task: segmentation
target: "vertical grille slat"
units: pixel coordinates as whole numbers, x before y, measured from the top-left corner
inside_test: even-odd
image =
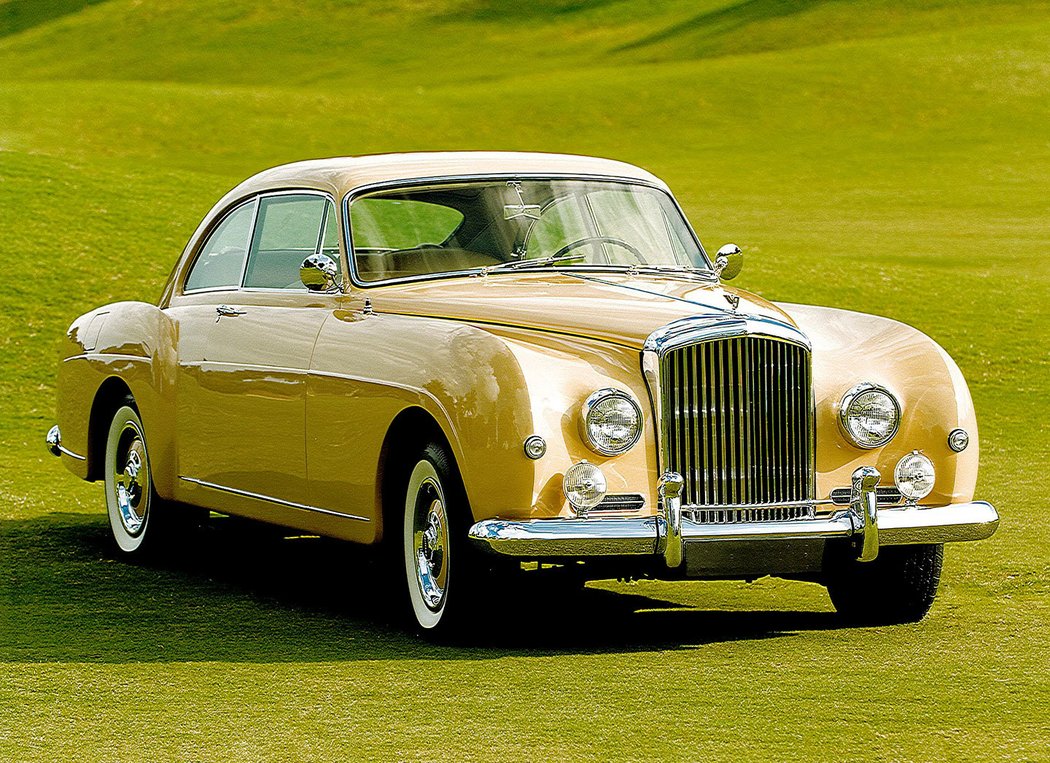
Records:
[[[806,347],[760,335],[708,341],[671,350],[664,355],[661,368],[665,417],[661,427],[665,439],[664,453],[670,468],[682,474],[685,484],[684,496],[689,506],[707,507],[695,514],[713,522],[736,522],[799,515],[795,509],[781,508],[760,511],[750,508],[810,500],[813,496],[813,429],[810,355]]]
[[[753,437],[752,430],[751,400],[750,387],[751,381],[750,346],[748,342],[740,342],[743,354],[741,391],[743,395],[742,404],[743,426],[743,461],[742,466],[744,486],[744,502],[753,503],[752,482],[753,477],[752,468],[751,450]]]

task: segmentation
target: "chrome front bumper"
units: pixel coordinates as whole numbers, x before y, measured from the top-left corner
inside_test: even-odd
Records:
[[[660,515],[652,517],[608,518],[563,518],[517,521],[491,519],[478,522],[469,529],[469,538],[499,554],[530,559],[617,556],[662,556],[668,568],[678,569],[690,552],[706,544],[721,542],[823,542],[836,539],[851,539],[861,562],[875,560],[880,546],[974,541],[990,537],[996,531],[1000,517],[992,505],[982,501],[936,507],[877,508],[876,489],[880,474],[872,467],[862,467],[854,472],[850,506],[816,518],[722,524],[697,523],[683,517],[680,496],[683,480],[675,473],[665,474],[660,482]]]

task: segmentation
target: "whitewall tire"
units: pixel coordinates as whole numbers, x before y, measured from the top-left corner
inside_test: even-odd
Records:
[[[152,545],[151,534],[152,520],[157,501],[153,488],[152,475],[145,436],[140,417],[133,407],[125,404],[115,413],[110,425],[106,442],[104,472],[105,495],[110,526],[115,543],[122,552],[133,554],[140,552],[144,546]]]

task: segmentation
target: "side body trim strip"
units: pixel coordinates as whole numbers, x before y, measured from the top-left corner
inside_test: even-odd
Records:
[[[344,518],[367,522],[372,521],[367,517],[339,512],[255,493],[250,491],[224,486],[191,477],[180,475],[181,480],[207,488],[245,497],[253,498],[288,507]]]

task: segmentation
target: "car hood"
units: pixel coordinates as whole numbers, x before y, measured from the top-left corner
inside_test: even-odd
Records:
[[[375,312],[453,319],[467,322],[510,326],[592,338],[640,349],[651,332],[676,320],[691,317],[723,318],[732,315],[769,317],[795,326],[790,317],[775,305],[751,293],[723,285],[689,278],[611,273],[507,273],[391,285],[367,290]],[[733,310],[726,295],[740,298],[738,309]]]

